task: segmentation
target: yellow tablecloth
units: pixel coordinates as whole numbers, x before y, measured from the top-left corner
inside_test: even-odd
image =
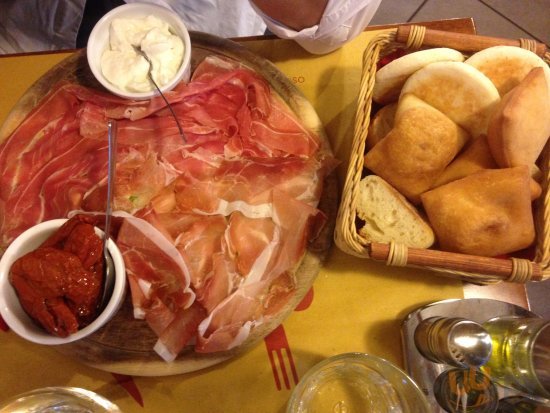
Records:
[[[0,401],[19,393],[43,386],[75,386],[95,391],[116,403],[125,412],[244,412],[282,413],[297,380],[318,361],[335,354],[354,351],[375,354],[403,367],[400,332],[400,323],[409,312],[424,304],[449,298],[463,298],[463,291],[461,282],[416,269],[401,269],[349,256],[333,247],[313,287],[313,298],[308,308],[293,313],[276,332],[248,353],[219,365],[195,373],[164,377],[128,377],[97,370],[63,356],[52,347],[44,347],[25,342],[0,323]],[[308,54],[292,42],[281,40],[247,40],[242,44],[276,64],[304,93],[316,109],[325,127],[336,155],[343,162],[339,172],[343,180],[351,140],[363,49],[373,32],[366,32],[341,49],[329,55],[315,56]],[[10,110],[28,87],[51,67],[66,57],[67,53],[0,58],[0,123],[4,120]],[[271,366],[268,347],[277,360],[275,349],[279,346],[284,349],[279,352],[285,364]],[[287,384],[282,373],[283,366],[286,371]]]

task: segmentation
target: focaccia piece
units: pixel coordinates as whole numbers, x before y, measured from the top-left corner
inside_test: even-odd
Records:
[[[412,96],[402,98],[418,103],[407,103],[407,109],[400,113],[393,128],[384,139],[365,155],[364,165],[375,174],[382,177],[413,203],[420,203],[419,195],[432,187],[434,182],[465,144],[469,138],[468,133],[439,111]]]
[[[550,95],[548,91],[546,79],[542,68],[536,67],[530,71],[526,77],[502,99],[501,103],[491,118],[488,130],[488,143],[494,157],[500,167],[509,167],[521,165],[526,165],[530,166],[536,162],[550,135]]]
[[[394,125],[395,115],[397,108],[397,102],[394,102],[383,107],[376,113],[370,123],[368,133],[365,144],[367,151],[371,149],[387,135]]]
[[[398,100],[402,87],[408,78],[410,76],[418,70],[431,63],[445,61],[453,61],[464,62],[464,57],[461,52],[448,48],[434,48],[407,54],[399,58],[392,61],[378,70],[375,76],[375,82],[373,90],[373,100],[378,103],[385,104]]]
[[[492,155],[485,135],[481,135],[475,139],[471,140],[463,151],[451,162],[435,182],[434,187],[440,186],[484,169],[496,169],[498,166]]]
[[[498,90],[501,96],[503,96],[519,84],[532,69],[536,67],[541,67],[545,72],[545,76],[550,88],[550,69],[546,63],[536,54],[526,49],[515,46],[510,46],[500,45],[487,48],[475,53],[464,62],[476,68],[487,76],[491,80]]]
[[[434,188],[467,176],[479,171],[489,169],[495,169],[499,167],[496,163],[491,153],[486,136],[482,135],[469,143],[465,149],[452,161],[438,178],[433,187]],[[534,178],[539,171],[534,164],[535,168],[531,172],[532,177],[530,181],[531,201],[536,199],[542,194],[542,188],[535,178]]]
[[[531,193],[529,188],[530,172],[527,165],[511,168],[484,170],[447,184],[422,194],[421,199],[431,225],[436,234],[441,250],[490,257],[509,253],[529,247],[535,241],[535,229],[531,206]]]
[[[430,64],[419,70],[410,77],[403,87],[401,94],[412,93],[430,105],[436,108],[470,133],[473,138],[486,134],[490,116],[500,100],[500,96],[496,88],[489,78],[475,68],[462,62],[440,62]]]

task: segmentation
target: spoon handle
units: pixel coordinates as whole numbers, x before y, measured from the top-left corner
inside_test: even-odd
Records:
[[[117,135],[117,124],[115,120],[108,120],[108,164],[107,187],[107,196],[105,216],[104,241],[104,254],[107,250],[107,241],[110,236],[110,230],[112,211],[112,200],[114,188],[114,182],[116,159]]]
[[[148,74],[147,73],[148,78],[151,82],[166,104],[172,115],[175,121],[179,131],[179,133],[185,144],[187,142],[186,138],[180,123],[171,105],[152,76],[152,71],[153,65],[152,61],[148,55],[142,50],[140,46],[132,45],[137,54],[141,56],[146,60],[149,65]]]
[[[185,143],[187,142],[182,128],[178,119],[171,105],[168,101],[164,94],[162,92],[157,84],[154,80],[152,75],[150,71],[149,70],[148,76],[150,80],[153,84],[158,92],[165,102],[172,115],[176,122],[179,132],[180,135]]]

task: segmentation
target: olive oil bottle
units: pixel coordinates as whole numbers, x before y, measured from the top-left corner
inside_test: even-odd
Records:
[[[548,354],[550,342],[550,321],[539,318],[522,318],[509,316],[511,317],[498,317],[487,321],[483,325],[492,338],[492,354],[486,365],[482,366],[482,371],[489,376],[497,383],[529,394],[546,398],[550,397],[550,377],[548,373],[550,362]]]

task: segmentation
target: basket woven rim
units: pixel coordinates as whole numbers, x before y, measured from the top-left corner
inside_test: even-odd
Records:
[[[342,192],[335,231],[334,241],[340,249],[349,254],[364,258],[372,259],[370,251],[371,243],[356,230],[356,209],[358,193],[358,185],[363,176],[366,134],[367,136],[372,106],[372,90],[374,86],[377,65],[381,57],[398,48],[414,51],[422,46],[424,26],[412,26],[411,34],[406,44],[396,42],[397,28],[383,30],[372,38],[363,52],[362,64],[363,68],[358,97],[354,136],[352,143],[350,159]],[[542,188],[543,192],[539,199],[534,217],[537,236],[535,258],[531,260],[511,257],[507,259],[513,269],[511,274],[507,277],[489,272],[465,271],[434,266],[414,266],[401,259],[392,261],[389,256],[386,265],[417,267],[430,270],[445,276],[479,284],[490,284],[506,281],[522,283],[533,280],[550,278],[550,192],[549,188],[550,176],[550,142],[548,142],[539,161],[543,176]],[[550,53],[546,52],[543,59],[548,65],[550,61]],[[524,48],[532,48],[534,44],[527,42]],[[532,275],[538,271],[543,274],[537,278]]]

